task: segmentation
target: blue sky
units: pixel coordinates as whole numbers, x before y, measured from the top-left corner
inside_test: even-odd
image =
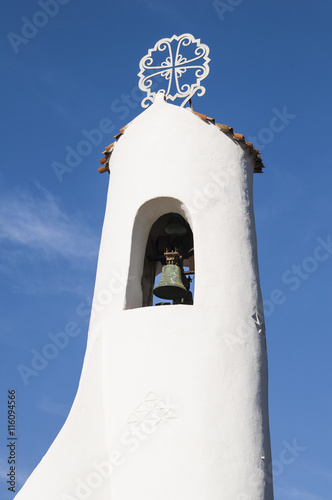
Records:
[[[136,95],[138,62],[160,38],[188,32],[210,46],[210,74],[204,82],[207,94],[193,99],[194,109],[230,126],[260,147],[266,172],[255,175],[254,189],[261,283],[265,304],[269,362],[270,414],[272,448],[275,467],[275,496],[277,500],[329,500],[332,487],[331,439],[331,275],[332,263],[330,119],[331,99],[331,34],[332,6],[330,0],[228,0],[217,2],[201,0],[129,0],[125,2],[58,0],[51,14],[40,15],[42,2],[17,0],[8,4],[0,19],[1,83],[2,104],[0,194],[1,351],[0,422],[0,500],[13,498],[4,481],[8,470],[6,440],[7,389],[17,389],[17,424],[18,488],[42,458],[63,424],[76,392],[86,344],[87,330],[109,176],[97,172],[102,151],[119,129],[142,111]],[[30,375],[26,386],[17,367],[30,366],[33,353],[40,352],[54,334],[74,326],[76,334],[37,375]],[[92,129],[98,129],[94,144],[77,155],[77,147]],[[298,444],[292,463],[284,464],[284,449]],[[60,178],[54,173],[54,161],[70,167]],[[274,126],[279,115],[278,131]]]

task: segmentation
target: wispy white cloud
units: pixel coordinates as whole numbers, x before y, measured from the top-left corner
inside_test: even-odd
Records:
[[[11,249],[9,258],[8,249],[2,251],[7,253],[7,258],[13,259],[16,253],[25,248],[39,252],[39,258],[51,258],[59,256],[68,259],[88,259],[95,258],[98,248],[98,241],[95,234],[77,217],[69,217],[59,206],[54,196],[45,189],[38,185],[37,195],[32,195],[30,191],[18,189],[12,194],[2,196],[0,208],[0,239],[2,243],[9,242],[15,246]]]
[[[28,295],[35,294],[45,294],[72,293],[85,296],[89,289],[89,273],[95,270],[96,257],[98,252],[99,238],[78,214],[69,215],[61,207],[59,203],[53,195],[38,184],[34,192],[19,188],[9,193],[0,193],[0,273],[6,286],[15,293]]]

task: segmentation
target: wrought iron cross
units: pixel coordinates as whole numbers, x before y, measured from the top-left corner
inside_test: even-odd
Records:
[[[139,88],[148,94],[141,102],[142,107],[146,108],[153,102],[156,93],[153,89],[167,82],[166,89],[161,89],[165,94],[166,98],[173,101],[177,98],[183,98],[182,108],[196,92],[199,97],[205,94],[205,87],[201,86],[201,81],[206,78],[209,73],[209,46],[200,43],[200,39],[196,39],[190,34],[186,33],[179,36],[174,35],[170,38],[165,38],[158,41],[155,45],[153,49],[149,49],[148,54],[142,58],[140,62],[139,83]],[[193,70],[195,81],[192,83],[182,83],[178,80],[189,70]],[[185,57],[180,51],[186,48],[193,51],[192,57]],[[155,63],[154,60],[159,57],[164,56],[163,52],[167,53],[163,61]]]

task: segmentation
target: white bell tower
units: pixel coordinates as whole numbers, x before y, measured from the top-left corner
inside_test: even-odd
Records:
[[[163,93],[149,95],[153,104],[121,131],[115,143],[106,148],[104,170],[110,170],[110,183],[99,257],[86,356],[77,395],[67,421],[46,455],[16,497],[20,500],[133,500],[273,500],[267,390],[267,353],[258,268],[252,193],[253,174],[263,167],[258,151],[228,126],[217,124],[210,118],[169,102],[170,87]],[[209,60],[204,46],[187,34],[158,42],[153,50],[161,52],[177,47],[172,67],[174,80],[182,44],[196,43],[195,57],[201,55],[205,69]],[[155,278],[162,268],[164,283],[159,288],[159,305],[153,305]],[[189,292],[189,277],[195,281],[193,296]],[[140,74],[142,80],[145,68],[142,62]],[[194,92],[202,93],[200,83]]]

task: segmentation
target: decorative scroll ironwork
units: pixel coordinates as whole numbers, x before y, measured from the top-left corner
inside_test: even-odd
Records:
[[[183,107],[196,92],[198,96],[204,95],[206,89],[201,85],[201,81],[206,78],[209,73],[209,46],[200,43],[200,39],[195,39],[192,34],[187,33],[179,36],[174,35],[170,38],[165,38],[158,41],[155,45],[153,49],[149,49],[148,54],[142,58],[140,62],[139,83],[139,88],[148,94],[141,102],[142,108],[147,108],[153,101],[158,90],[164,92],[167,99],[173,101],[177,98],[183,98],[184,100],[181,105]],[[189,71],[191,77],[192,83],[180,83],[181,76]],[[186,57],[182,54],[185,50]]]

